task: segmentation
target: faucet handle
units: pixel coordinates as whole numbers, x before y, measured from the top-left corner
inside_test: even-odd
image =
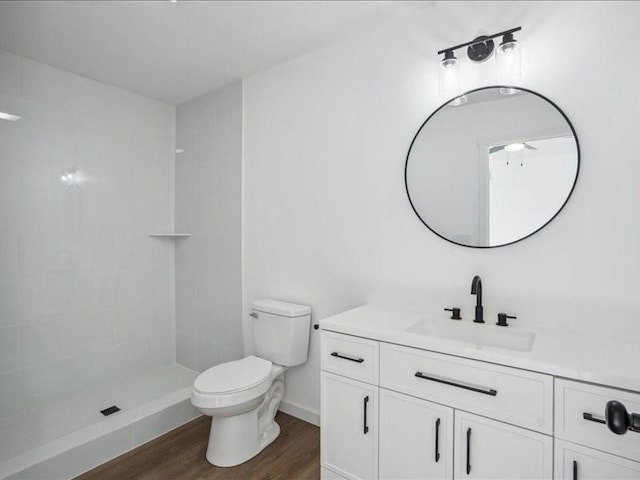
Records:
[[[495,325],[507,327],[508,326],[507,319],[515,319],[518,317],[508,315],[505,313],[499,313],[498,316],[498,321]]]
[[[452,314],[450,318],[456,320],[461,320],[461,315],[460,317],[461,309],[457,307],[453,307],[451,308],[445,308],[444,311],[448,311],[452,312]]]

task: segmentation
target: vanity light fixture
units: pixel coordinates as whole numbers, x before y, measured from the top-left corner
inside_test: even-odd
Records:
[[[457,65],[458,61],[458,60],[455,56],[452,50],[449,50],[445,52],[444,57],[441,62],[441,65],[445,70],[453,68]]]
[[[78,173],[76,168],[75,167],[71,167],[71,168],[66,169],[61,172],[61,181],[67,185],[68,186],[77,183],[78,177],[77,173]]]
[[[440,79],[440,93],[444,95],[447,98],[455,97],[460,94],[459,74],[457,65],[459,63],[452,50],[444,51],[444,57],[441,62]]]
[[[184,150],[180,148],[176,148],[175,153],[178,154],[184,153]]]
[[[19,120],[23,117],[20,116],[4,112],[0,112],[0,119],[5,120],[12,121],[14,122]]]
[[[522,30],[522,27],[516,27],[511,29],[488,35],[479,36],[472,40],[438,51],[438,55],[444,55],[441,61],[440,82],[440,93],[446,94],[448,99],[460,94],[457,74],[459,61],[453,52],[459,49],[467,47],[467,56],[472,63],[480,63],[489,59],[495,49],[494,38],[503,37],[497,49],[496,57],[497,77],[502,83],[508,85],[520,77],[521,69],[519,45],[513,34]],[[500,91],[505,95],[510,95],[516,93],[516,89],[504,88]]]

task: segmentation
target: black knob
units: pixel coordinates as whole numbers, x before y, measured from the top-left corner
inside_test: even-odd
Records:
[[[611,431],[616,434],[621,435],[626,433],[630,425],[629,415],[624,405],[617,401],[615,400],[607,402],[605,412],[606,424]]]
[[[319,329],[319,324],[314,324],[313,327],[316,331],[317,330]]]
[[[461,309],[457,307],[452,307],[454,308],[445,308],[444,311],[448,311],[452,312],[452,314],[450,318],[456,320],[461,320],[461,315],[460,317]]]
[[[518,317],[508,315],[505,313],[499,313],[498,316],[498,321],[495,325],[507,327],[508,326],[507,319],[515,319]]]

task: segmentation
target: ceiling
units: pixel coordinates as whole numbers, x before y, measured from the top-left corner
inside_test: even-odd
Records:
[[[0,1],[0,49],[153,98],[173,104],[178,104],[269,67],[329,44],[380,23],[391,14],[410,7],[411,2],[344,1],[178,1],[111,1]]]

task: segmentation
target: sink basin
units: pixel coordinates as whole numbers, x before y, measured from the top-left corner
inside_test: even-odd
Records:
[[[408,332],[442,338],[455,341],[473,344],[479,347],[491,347],[524,352],[531,351],[535,338],[534,332],[484,324],[478,324],[452,320],[452,321],[423,319],[405,330]]]

